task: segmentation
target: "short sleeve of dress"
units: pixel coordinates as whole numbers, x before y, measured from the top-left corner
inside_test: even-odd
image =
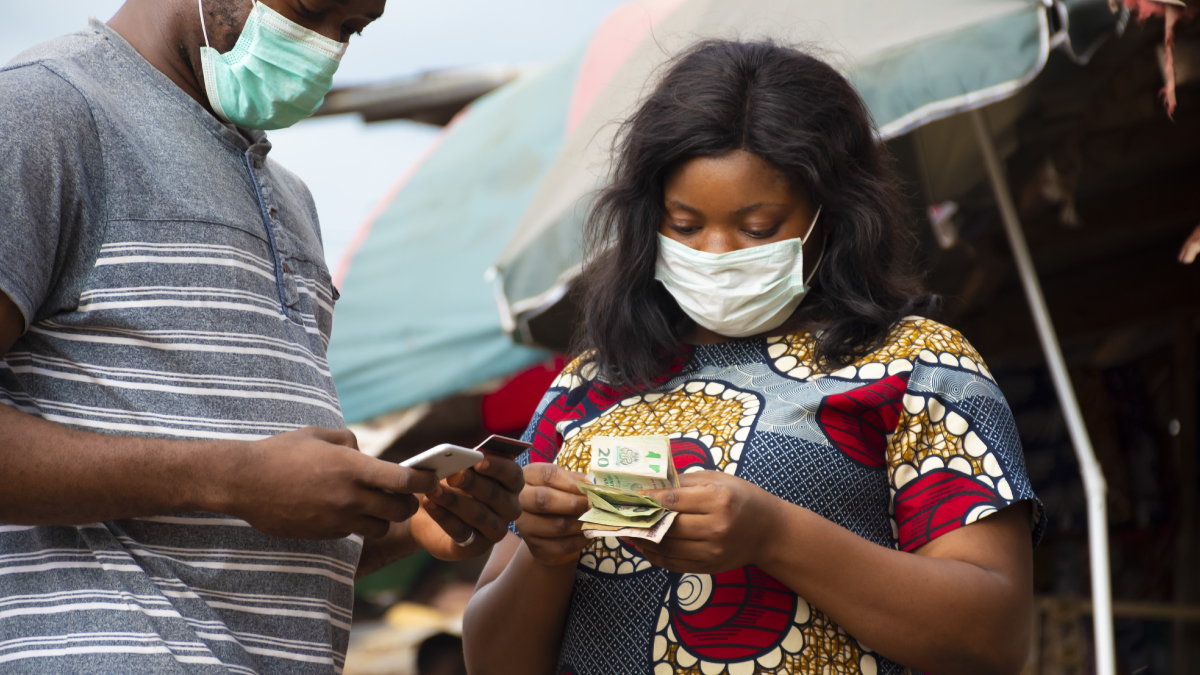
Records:
[[[578,414],[576,409],[586,389],[577,373],[583,362],[582,356],[567,366],[551,384],[539,403],[528,427],[520,439],[533,445],[515,460],[522,467],[532,463],[554,461],[562,445],[561,423],[574,419]],[[510,530],[516,533],[515,523],[509,523]]]
[[[1034,503],[1031,531],[1036,545],[1045,527],[1044,509],[1032,491],[1015,423],[1007,402],[977,352],[957,331],[928,320],[917,321],[918,336],[913,342],[912,367],[897,428],[888,444],[888,467],[893,515],[899,549],[910,552],[942,535],[994,513],[1017,501],[1030,500]]]

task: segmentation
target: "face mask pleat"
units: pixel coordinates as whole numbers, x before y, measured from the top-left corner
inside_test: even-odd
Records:
[[[808,287],[803,275],[803,239],[796,238],[718,254],[699,251],[659,234],[659,257],[655,275],[688,316],[705,328],[724,336],[738,338],[754,335],[777,328],[787,320],[808,292]],[[814,227],[820,212],[819,208],[808,231]]]
[[[256,2],[232,51],[222,55],[207,46],[201,48],[202,66],[207,94],[215,113],[223,119],[247,128],[269,130],[287,127],[311,115],[317,109],[332,86],[332,78],[338,67],[346,46],[292,22],[260,2]]]

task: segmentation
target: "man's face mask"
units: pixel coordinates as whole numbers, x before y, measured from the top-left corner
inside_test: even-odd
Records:
[[[217,117],[245,128],[267,130],[285,128],[310,116],[321,104],[332,87],[332,78],[348,45],[323,36],[284,17],[257,0],[233,49],[224,55],[209,47],[207,31],[204,25],[203,0],[199,0],[202,26],[207,46],[201,48],[202,68],[208,99]]]

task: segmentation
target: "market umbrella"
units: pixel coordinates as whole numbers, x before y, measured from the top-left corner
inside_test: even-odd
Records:
[[[1032,0],[916,0],[905,3],[882,3],[869,0],[686,0],[660,22],[653,33],[608,70],[613,74],[564,146],[518,224],[516,232],[490,271],[502,324],[518,343],[564,346],[575,320],[570,289],[582,259],[581,232],[590,196],[605,183],[610,162],[607,153],[619,128],[613,121],[627,117],[666,61],[699,38],[770,38],[782,43],[808,45],[851,78],[874,117],[881,142],[946,118],[942,132],[925,138],[940,160],[940,174],[951,179],[936,188],[947,195],[967,190],[986,176],[994,194],[1080,466],[1087,502],[1097,672],[1115,675],[1114,644],[1104,477],[1091,445],[1018,218],[995,139],[1010,129],[1020,105],[991,105],[1014,97],[1045,67],[1050,49],[1061,46],[1076,60],[1084,61],[1103,37],[1123,27],[1123,19],[1107,11],[1107,2]]]
[[[580,231],[587,195],[602,181],[614,123],[633,107],[655,68],[689,42],[714,35],[760,36],[817,46],[849,74],[863,92],[885,138],[935,118],[1013,94],[1040,70],[1050,49],[1083,29],[1089,45],[1097,23],[1111,22],[1104,0],[1082,0],[1047,6],[1036,0],[916,0],[906,3],[853,0],[827,4],[808,0],[644,0],[619,7],[605,19],[584,47],[476,101],[447,127],[429,155],[387,195],[359,233],[350,259],[339,267],[337,283],[342,292],[329,357],[347,421],[353,423],[455,394],[519,370],[546,357],[545,348],[564,350],[570,326],[562,298],[581,254]],[[495,262],[491,288],[480,277]],[[978,171],[979,159],[967,156],[964,162]]]
[[[328,355],[347,423],[356,423],[477,388],[548,358],[548,351],[513,344],[497,314],[492,287],[483,281],[484,272],[509,242],[536,192],[545,182],[559,154],[624,58],[649,36],[653,27],[680,4],[678,0],[654,0],[626,4],[609,15],[588,43],[554,63],[521,75],[517,80],[474,102],[448,125],[426,157],[387,194],[359,232],[334,276],[341,293]],[[566,250],[546,264],[557,265],[572,254]]]
[[[427,156],[394,186],[361,229],[334,281],[341,290],[328,356],[347,423],[355,423],[458,393],[546,358],[545,351],[514,345],[501,330],[490,289],[481,279],[484,271],[511,236],[514,226],[561,147],[569,99],[583,49],[531,73],[475,102],[444,130]]]
[[[1073,59],[1084,62],[1104,37],[1123,29],[1123,21],[1098,0],[917,0],[906,2],[791,0],[685,0],[655,26],[652,35],[607,69],[612,75],[565,144],[491,272],[502,327],[522,344],[564,347],[576,319],[570,287],[580,269],[582,225],[590,196],[607,180],[608,154],[620,120],[626,118],[667,60],[701,37],[770,38],[779,42],[806,46],[828,59],[851,79],[874,117],[881,143],[944,119],[938,131],[925,134],[926,157],[937,156],[941,184],[930,186],[933,192],[956,196],[987,178],[995,196],[1079,462],[1086,493],[1097,669],[1101,675],[1115,675],[1104,477],[1094,453],[1020,225],[995,139],[1011,130],[1021,105],[996,103],[1013,99],[1044,68],[1051,48],[1062,47]]]
[[[771,39],[812,49],[838,67],[853,81],[875,119],[880,140],[889,140],[930,122],[1014,96],[1042,70],[1050,50],[1062,45],[1083,59],[1117,22],[1104,0],[915,0],[899,3],[870,0],[690,0],[632,4],[627,11],[653,4],[657,11],[652,31],[636,44],[595,56],[589,84],[596,92],[573,108],[574,128],[527,207],[491,272],[502,325],[517,343],[562,348],[566,346],[571,308],[567,293],[582,256],[581,233],[589,197],[605,182],[609,149],[620,120],[629,115],[663,63],[699,38]],[[973,144],[957,157],[972,185],[983,177],[981,158]],[[998,119],[992,125],[1002,127],[1011,120]],[[595,40],[604,38],[604,26]]]
[[[460,391],[538,360],[545,353],[519,344],[563,349],[570,331],[570,287],[582,255],[581,231],[588,198],[606,179],[608,152],[619,121],[630,113],[665,61],[702,37],[767,38],[816,50],[853,80],[877,122],[879,139],[886,140],[966,111],[934,145],[942,163],[965,170],[941,172],[970,186],[987,176],[995,189],[1046,351],[1085,474],[1093,539],[1093,577],[1100,672],[1112,673],[1112,634],[1108,606],[1103,480],[1087,440],[1003,178],[994,136],[1012,123],[1014,108],[991,105],[987,119],[979,109],[1015,96],[1042,70],[1052,49],[1062,47],[1081,60],[1122,20],[1108,12],[1106,0],[911,0],[903,4],[871,0],[652,0],[627,4],[607,19],[585,49],[480,101],[444,135],[442,143],[381,211],[347,275],[330,360],[349,420],[354,421]],[[478,274],[490,263],[491,299]]]

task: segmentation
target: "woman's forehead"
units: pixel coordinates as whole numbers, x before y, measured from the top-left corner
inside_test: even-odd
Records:
[[[718,156],[705,156],[693,158],[682,164],[671,174],[665,187],[666,201],[679,200],[699,208],[699,202],[727,206],[730,202],[763,203],[793,203],[798,200],[804,200],[803,191],[797,191],[784,173],[761,158],[742,149]]]

